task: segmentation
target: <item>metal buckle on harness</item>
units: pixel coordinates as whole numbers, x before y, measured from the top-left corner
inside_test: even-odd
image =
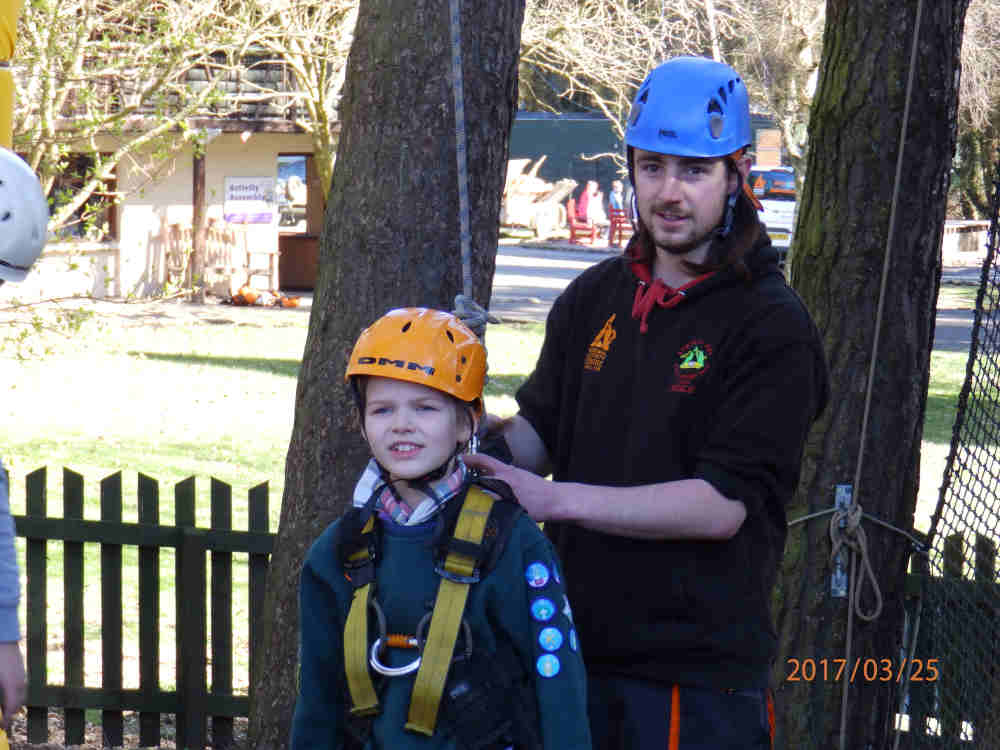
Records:
[[[376,578],[376,566],[377,558],[374,540],[371,536],[372,532],[365,533],[369,536],[363,548],[367,554],[361,554],[360,550],[352,555],[346,557],[341,562],[345,577],[356,590],[366,585],[374,582]]]
[[[437,574],[446,579],[455,583],[462,584],[473,584],[477,583],[481,580],[479,568],[475,568],[471,576],[465,576],[448,571],[445,567],[443,562],[439,562],[435,564],[434,570]]]

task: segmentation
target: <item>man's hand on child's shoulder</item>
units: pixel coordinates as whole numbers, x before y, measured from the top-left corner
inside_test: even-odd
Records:
[[[508,484],[517,500],[533,520],[540,522],[555,519],[554,510],[558,499],[555,487],[553,483],[530,472],[510,465],[488,455],[480,453],[463,455],[462,460],[469,468],[479,471],[481,475],[495,478]]]

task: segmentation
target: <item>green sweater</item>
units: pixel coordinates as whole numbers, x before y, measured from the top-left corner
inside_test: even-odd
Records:
[[[474,649],[495,655],[499,642],[506,642],[516,653],[526,674],[532,677],[541,726],[536,729],[545,749],[573,750],[591,748],[586,709],[585,674],[571,614],[552,546],[526,513],[519,518],[494,569],[470,590],[464,616],[471,628]],[[339,562],[337,550],[341,521],[332,523],[309,550],[300,580],[301,648],[300,685],[291,735],[292,749],[344,747],[345,720],[349,704],[343,660],[343,632],[353,592]],[[433,521],[405,528],[381,517],[381,541],[375,595],[385,614],[388,632],[412,635],[436,596],[439,578],[433,569]],[[456,747],[454,742],[439,730],[430,738],[405,730],[411,690],[416,674],[383,678],[371,670],[382,706],[366,748],[390,748],[396,750]],[[383,661],[388,666],[399,666],[414,660],[416,651],[390,649]]]

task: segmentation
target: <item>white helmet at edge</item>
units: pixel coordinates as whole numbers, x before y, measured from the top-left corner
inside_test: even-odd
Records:
[[[49,215],[47,202],[38,178],[22,159],[6,148],[0,148],[0,281],[18,282],[23,280],[46,244]]]

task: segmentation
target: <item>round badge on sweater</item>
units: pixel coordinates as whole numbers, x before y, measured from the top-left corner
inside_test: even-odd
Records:
[[[542,649],[549,652],[557,651],[561,646],[564,639],[560,629],[553,627],[547,627],[542,629],[539,634],[538,641]]]
[[[549,570],[542,562],[534,562],[528,566],[525,574],[529,586],[536,589],[546,586],[549,581],[550,575]]]
[[[548,653],[539,657],[536,663],[537,670],[542,677],[548,678],[556,676],[562,668],[559,659],[554,654]]]
[[[531,612],[532,616],[536,621],[545,622],[551,619],[554,615],[556,611],[555,606],[551,600],[547,598],[541,597],[534,600],[531,605]]]

